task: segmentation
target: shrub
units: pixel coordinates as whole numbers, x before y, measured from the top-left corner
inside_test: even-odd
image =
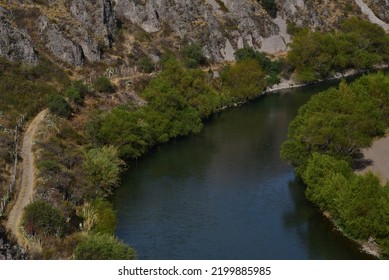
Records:
[[[119,177],[121,169],[123,162],[119,158],[118,153],[116,148],[112,146],[105,146],[100,148],[92,149],[86,152],[85,157],[84,165],[83,165],[85,172],[95,188],[97,194],[102,196],[106,196],[112,193],[113,188],[117,186],[119,182]]]
[[[202,47],[196,43],[192,43],[184,48],[182,51],[182,54],[184,58],[184,62],[187,67],[190,68],[195,68],[201,65],[207,64],[206,63],[206,59],[203,53]]]
[[[113,235],[115,230],[116,224],[116,215],[112,205],[109,201],[100,199],[96,199],[91,205],[93,209],[97,216],[97,220],[92,232],[96,233],[109,234]]]
[[[154,71],[154,65],[152,60],[148,57],[142,57],[139,62],[139,66],[142,71],[146,73],[150,73]]]
[[[64,218],[59,210],[55,208],[46,202],[42,200],[38,200],[29,204],[25,209],[23,217],[23,224],[25,229],[28,234],[33,235],[39,235],[43,236],[47,234],[48,235],[55,235],[60,236],[64,233],[66,224]]]
[[[272,18],[276,18],[277,16],[277,12],[278,10],[276,4],[274,0],[260,0],[260,2],[261,4]]]
[[[61,117],[70,117],[73,111],[71,107],[67,101],[61,96],[56,94],[49,96],[47,104],[50,112],[57,115]]]
[[[136,251],[132,248],[117,239],[111,235],[105,234],[96,234],[92,235],[88,235],[84,240],[80,242],[75,251],[75,259],[80,260],[130,260],[136,258]]]
[[[97,92],[104,93],[113,93],[115,92],[115,88],[107,77],[103,76],[99,76],[101,77],[97,78],[93,85],[93,87]]]
[[[229,95],[236,98],[240,100],[252,99],[258,96],[266,87],[265,73],[261,69],[259,64],[257,60],[253,59],[246,59],[236,64],[231,66],[225,70],[222,74],[222,79],[224,83]]]

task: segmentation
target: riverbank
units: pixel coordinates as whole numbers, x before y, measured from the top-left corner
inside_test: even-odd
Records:
[[[363,69],[349,69],[342,72],[337,73],[331,77],[324,79],[317,80],[311,83],[297,83],[290,79],[281,79],[280,83],[279,83],[267,88],[264,93],[264,94],[269,93],[276,92],[280,90],[283,90],[303,87],[308,85],[311,84],[315,84],[327,81],[336,80],[337,80],[367,73],[369,72],[369,70]],[[374,71],[385,70],[389,68],[389,64],[380,64],[374,66]]]
[[[388,247],[389,231],[385,222],[389,214],[388,188],[383,188],[378,178],[372,175],[358,176],[355,172],[355,166],[359,158],[359,152],[384,133],[383,128],[388,125],[385,117],[387,113],[388,76],[382,72],[361,77],[350,84],[345,84],[339,88],[316,95],[300,110],[298,115],[289,127],[288,139],[284,143],[282,147],[282,156],[294,165],[296,174],[302,178],[306,185],[306,198],[316,205],[321,211],[330,213],[334,222],[346,235],[360,244],[363,250],[375,256],[388,257]],[[376,161],[382,161],[381,165],[386,165],[384,150],[388,144],[388,139],[374,143],[372,153]],[[331,122],[327,120],[338,120]]]

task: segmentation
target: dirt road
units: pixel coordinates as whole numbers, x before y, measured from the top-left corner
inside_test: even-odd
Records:
[[[34,165],[34,157],[32,149],[33,145],[33,141],[37,130],[39,125],[46,115],[48,111],[44,110],[39,113],[32,121],[29,125],[25,133],[23,138],[23,142],[21,151],[21,155],[23,159],[22,164],[22,171],[20,184],[19,191],[17,198],[14,205],[9,214],[7,223],[7,227],[16,238],[18,243],[23,246],[25,246],[25,240],[23,235],[20,231],[20,225],[24,207],[30,202],[33,194],[35,182]]]

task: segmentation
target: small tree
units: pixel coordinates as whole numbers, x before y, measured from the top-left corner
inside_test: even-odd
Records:
[[[101,148],[92,149],[86,152],[85,159],[83,167],[89,179],[92,183],[95,188],[97,195],[106,196],[112,193],[112,189],[118,185],[120,172],[123,165],[124,165],[123,161],[119,158],[117,150],[114,146],[105,146]]]

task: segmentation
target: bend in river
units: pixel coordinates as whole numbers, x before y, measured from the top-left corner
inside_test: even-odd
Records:
[[[124,176],[122,187],[117,190],[113,199],[118,216],[117,236],[137,249],[140,259],[366,259],[371,257],[360,251],[356,244],[341,235],[326,218],[304,198],[304,186],[294,175],[292,167],[280,158],[280,145],[285,140],[289,123],[295,116],[299,107],[309,100],[311,95],[338,82],[331,82],[303,88],[284,91],[279,93],[262,97],[247,105],[224,112],[216,117],[204,129],[200,134],[176,141],[160,147],[158,151],[144,158]]]

